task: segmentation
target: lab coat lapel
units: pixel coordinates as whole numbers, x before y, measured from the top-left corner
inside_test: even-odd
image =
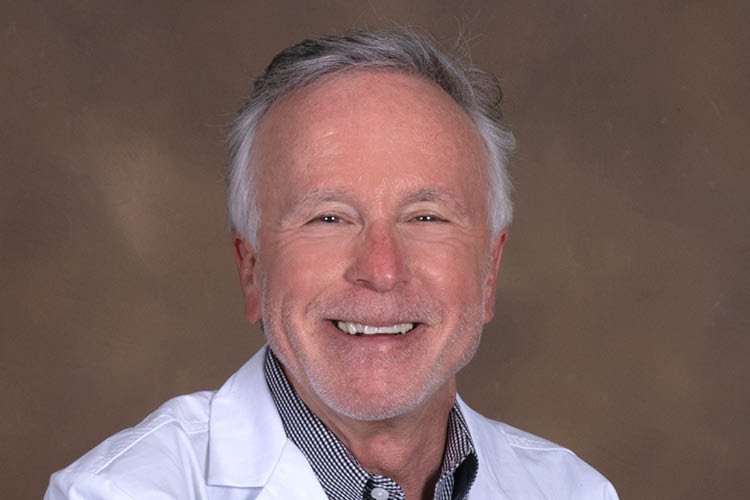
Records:
[[[275,467],[265,486],[258,496],[256,500],[287,500],[291,499],[320,500],[329,500],[308,462],[302,453],[291,441],[287,441],[278,462]]]

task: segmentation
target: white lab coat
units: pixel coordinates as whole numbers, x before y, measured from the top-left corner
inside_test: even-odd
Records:
[[[138,425],[114,435],[69,466],[52,475],[44,500],[167,500],[288,500],[293,499],[328,500],[304,455],[287,437],[265,381],[263,371],[264,348],[255,355],[217,391],[195,393],[170,400]],[[615,490],[605,478],[566,449],[504,424],[487,419],[472,410],[459,397],[458,402],[467,423],[478,455],[479,470],[469,499],[532,500],[617,500]]]

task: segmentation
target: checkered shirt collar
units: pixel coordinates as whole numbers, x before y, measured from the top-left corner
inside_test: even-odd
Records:
[[[292,387],[272,351],[268,348],[264,362],[264,375],[287,436],[304,454],[330,500],[371,500],[375,499],[404,500],[404,492],[393,479],[366,471],[344,445],[301,400]],[[460,500],[465,498],[475,479],[478,468],[478,460],[468,428],[459,408],[455,404],[449,415],[446,442],[439,478],[435,488],[434,500]],[[383,489],[389,494],[386,498]]]

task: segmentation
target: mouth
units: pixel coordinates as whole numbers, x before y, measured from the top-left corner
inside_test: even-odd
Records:
[[[384,326],[377,326],[342,320],[332,320],[335,326],[341,331],[353,336],[378,335],[405,335],[414,329],[419,323],[407,322]]]

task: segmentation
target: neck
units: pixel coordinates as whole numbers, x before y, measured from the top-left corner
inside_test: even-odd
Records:
[[[336,413],[316,398],[298,392],[307,405],[344,444],[364,468],[370,472],[392,478],[404,491],[407,500],[433,498],[434,487],[438,478],[444,451],[449,414],[455,402],[456,386],[454,377],[411,413],[385,420],[373,421],[356,420]]]

